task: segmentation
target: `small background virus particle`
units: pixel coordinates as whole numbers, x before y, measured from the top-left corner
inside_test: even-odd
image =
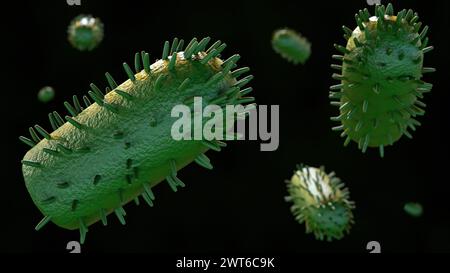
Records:
[[[295,64],[299,63],[304,64],[310,56],[311,52],[311,45],[309,41],[305,38],[295,31],[290,29],[279,29],[274,32],[272,39],[272,45],[274,50],[287,60]]]
[[[424,73],[434,72],[435,68],[423,67],[424,54],[432,50],[433,46],[428,46],[428,26],[423,27],[417,14],[410,10],[403,10],[395,15],[393,7],[390,3],[387,7],[381,5],[375,6],[375,16],[371,16],[367,9],[361,10],[355,15],[357,26],[354,31],[344,26],[344,36],[347,40],[347,46],[335,45],[336,49],[343,55],[333,55],[333,59],[341,61],[342,65],[330,65],[342,74],[333,74],[333,78],[341,82],[330,87],[330,99],[335,100],[330,103],[339,107],[340,115],[330,119],[339,122],[340,126],[332,127],[336,131],[342,131],[341,136],[346,138],[344,145],[348,145],[352,141],[356,142],[363,153],[370,147],[379,147],[380,157],[384,156],[384,147],[398,141],[403,135],[412,138],[409,130],[415,131],[417,127],[422,124],[414,118],[424,115],[426,104],[421,101],[425,94],[431,91],[433,85],[422,81]]]
[[[320,169],[307,166],[298,166],[290,181],[286,181],[289,194],[285,199],[289,202],[293,203],[291,210],[294,215],[296,220],[300,223],[305,223],[306,227],[306,233],[314,233],[316,239],[331,241],[334,239],[341,239],[345,233],[348,233],[353,222],[353,215],[352,210],[354,207],[353,201],[349,201],[349,192],[334,174],[335,173],[326,174],[322,166]]]
[[[50,102],[54,98],[55,94],[55,93],[54,89],[50,86],[46,86],[42,88],[41,88],[38,93],[38,100],[44,103]]]
[[[99,45],[103,39],[104,33],[103,23],[101,22],[99,18],[95,18],[90,15],[79,15],[72,20],[69,26],[68,31],[68,39],[72,46],[77,49],[81,51],[91,51]]]
[[[419,203],[413,202],[409,202],[404,205],[404,211],[411,216],[415,217],[419,217],[422,216],[423,212],[423,206]]]

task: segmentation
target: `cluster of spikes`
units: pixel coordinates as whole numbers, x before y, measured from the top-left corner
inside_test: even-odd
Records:
[[[411,32],[419,34],[410,40],[411,45],[415,46],[425,54],[433,50],[433,46],[428,46],[429,40],[427,36],[429,26],[422,27],[418,14],[411,9],[408,10],[404,9],[397,14],[396,22],[394,25],[385,22],[385,16],[394,16],[394,10],[393,6],[390,2],[386,7],[383,5],[375,5],[375,15],[377,18],[377,26],[378,30],[395,33],[403,30],[399,26],[402,24],[408,24],[411,28]],[[426,104],[418,99],[423,99],[425,93],[430,92],[433,85],[422,80],[413,78],[408,76],[404,76],[396,80],[407,81],[414,80],[418,86],[412,93],[418,98],[411,107],[406,107],[401,111],[413,116],[407,122],[407,124],[398,124],[400,131],[409,138],[413,138],[408,129],[415,131],[417,127],[422,124],[413,117],[424,115]],[[351,109],[349,102],[343,103],[339,101],[343,95],[344,84],[338,84],[330,87],[329,98],[336,101],[332,101],[330,105],[339,107],[340,110],[347,113],[334,117],[330,120],[339,122],[345,119],[351,119],[354,113],[356,108]],[[351,66],[355,64],[361,65],[368,60],[362,58],[355,60],[348,60],[345,55],[351,53],[348,49],[342,45],[334,44],[334,47],[343,55],[333,55],[332,58],[348,65],[346,70],[353,73],[359,72]],[[368,29],[365,25],[369,20],[371,16],[366,7],[364,10],[360,10],[355,16],[356,23],[359,28],[365,35],[365,37],[372,37]],[[353,36],[354,46],[362,48],[368,55],[374,52],[374,48],[360,41]],[[368,147],[371,135],[367,135],[358,140],[358,147],[364,154]],[[346,146],[350,143],[351,139],[347,134],[343,125],[332,127],[332,131],[343,131],[340,137],[347,137],[343,145]],[[344,38],[348,41],[352,35],[353,31],[349,28],[343,25]],[[333,73],[332,78],[339,81],[346,80],[343,74]],[[437,69],[430,67],[422,67],[422,74],[435,72]],[[365,99],[360,107],[363,113],[367,112],[369,102]],[[381,88],[379,84],[374,84],[372,91],[376,94],[380,94]],[[344,66],[332,63],[331,68],[342,72]],[[379,155],[384,158],[384,145],[379,145]],[[399,97],[394,95],[393,98],[399,105],[403,106],[403,103]],[[355,128],[356,131],[364,126],[363,122],[359,121]],[[393,145],[392,137],[388,135],[389,139],[389,145]],[[420,57],[413,61],[417,64],[420,62]],[[397,113],[390,112],[393,119]],[[363,75],[363,79],[368,79],[368,75]],[[392,82],[393,79],[386,78],[388,82]],[[350,88],[357,83],[347,85]]]
[[[105,99],[105,95],[110,92],[115,92],[123,98],[130,101],[135,99],[132,95],[118,88],[119,86],[109,72],[105,72],[105,76],[109,86],[105,88],[105,92],[91,82],[88,96],[84,95],[81,100],[76,95],[72,96],[72,104],[65,100],[64,105],[69,114],[63,117],[56,111],[50,112],[48,116],[51,127],[54,131],[67,122],[78,129],[82,130],[87,126],[76,120],[77,115],[94,103],[114,113],[121,111],[119,106],[108,103]],[[179,51],[183,53],[185,60],[196,60],[200,51],[204,54],[202,58],[198,58],[199,63],[205,64],[216,57],[220,57],[221,53],[227,45],[219,40],[214,43],[205,51],[211,37],[206,37],[199,41],[194,37],[183,50],[184,43],[183,39],[174,38],[172,43],[165,41],[161,59],[168,62],[168,71],[174,72]],[[255,98],[245,96],[253,91],[251,87],[244,87],[254,78],[251,74],[240,79],[219,97],[208,102],[222,106],[229,104],[245,104],[254,102]],[[222,62],[222,70],[211,77],[206,84],[215,83],[229,73],[233,78],[237,78],[250,71],[249,67],[236,68],[236,62],[240,59],[240,55],[235,54]],[[135,54],[134,63],[134,72],[126,62],[122,63],[125,72],[132,83],[138,81],[135,75],[143,70],[149,75],[152,71],[149,53],[144,51]],[[32,148],[43,139],[57,141],[49,132],[39,125],[33,127],[29,127],[30,138],[23,136],[18,137],[21,141]],[[177,177],[176,162],[173,160],[169,162],[171,171],[166,180],[170,187],[175,192],[186,185]],[[57,150],[43,148],[44,152],[54,156],[62,154],[70,154],[77,151],[66,146],[61,143],[57,143]],[[202,140],[202,144],[211,150],[220,151],[227,144],[218,140]],[[144,191],[141,195],[145,202],[152,208],[155,197],[149,185],[143,184]],[[204,154],[200,154],[194,160],[197,164],[209,170],[213,169],[210,159]],[[84,221],[80,218],[80,243],[84,242],[88,229]],[[125,217],[126,213],[122,206],[113,211],[121,223],[125,225]],[[43,167],[42,163],[25,160],[21,160],[23,165],[39,168]],[[51,220],[51,216],[46,216],[36,225],[35,230],[39,230]],[[189,86],[190,79],[186,78],[177,89],[182,90]],[[103,225],[107,225],[106,210],[100,212]],[[160,75],[156,80],[155,87],[156,89],[164,76]],[[183,100],[184,104],[193,102],[193,97],[188,97]],[[98,175],[94,178],[94,184],[98,183],[102,176]],[[54,198],[50,197],[42,202],[53,202]],[[76,208],[78,201],[74,200],[71,208]],[[139,198],[135,197],[134,202],[139,205]],[[151,127],[157,126],[156,121],[152,121]],[[133,168],[135,175],[137,175],[137,168]],[[131,180],[132,176],[127,175],[127,180]],[[82,152],[88,151],[90,148],[84,148]]]

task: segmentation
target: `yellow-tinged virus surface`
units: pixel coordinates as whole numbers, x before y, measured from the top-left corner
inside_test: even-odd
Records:
[[[252,89],[243,87],[252,79],[251,75],[240,78],[249,68],[236,68],[236,63],[240,57],[237,53],[224,61],[218,57],[227,45],[218,41],[207,48],[210,37],[198,41],[194,38],[185,48],[183,40],[174,39],[172,43],[165,42],[161,59],[151,65],[149,54],[145,52],[135,54],[134,71],[124,62],[124,69],[129,79],[118,85],[110,74],[106,72],[106,78],[110,86],[103,93],[96,85],[91,84],[91,90],[81,100],[74,95],[72,103],[64,102],[69,114],[63,119],[56,110],[48,115],[53,132],[49,133],[39,125],[29,128],[31,138],[19,137],[23,142],[32,147],[22,159],[22,168],[26,186],[34,202],[45,217],[36,227],[37,231],[50,221],[63,228],[80,230],[81,242],[85,239],[88,226],[100,220],[106,226],[108,214],[114,213],[121,223],[125,225],[125,211],[122,206],[133,200],[139,205],[139,196],[152,207],[155,197],[152,188],[165,179],[174,192],[185,185],[178,177],[179,170],[194,161],[207,169],[213,168],[205,152],[210,149],[220,151],[226,144],[217,140],[176,141],[171,136],[171,128],[174,120],[171,116],[171,109],[176,105],[185,104],[198,96],[209,104],[214,103],[221,106],[252,102],[255,98],[245,97]]]
[[[285,200],[292,203],[291,210],[294,215],[296,220],[300,223],[305,223],[306,227],[306,233],[313,233],[318,240],[324,240],[331,241],[335,239],[341,239],[350,229],[353,222],[353,215],[352,210],[354,206],[353,202],[349,200],[349,192],[335,175],[332,173],[327,174],[323,168],[317,168],[306,166],[298,166],[291,179],[286,182],[289,195]]]
[[[391,145],[404,135],[412,139],[409,130],[415,130],[421,123],[414,118],[424,115],[425,104],[421,100],[426,93],[431,91],[433,85],[422,80],[423,74],[435,71],[435,68],[423,67],[424,54],[432,50],[433,46],[428,46],[428,26],[423,27],[417,14],[410,10],[403,10],[395,15],[393,7],[390,3],[386,8],[381,5],[375,7],[375,16],[371,16],[367,8],[355,15],[357,26],[354,30],[343,27],[347,41],[347,46],[335,45],[336,49],[343,55],[333,55],[333,59],[341,61],[342,65],[332,64],[332,68],[341,72],[333,74],[333,78],[341,82],[331,87],[330,97],[332,100],[331,104],[339,107],[339,115],[330,119],[342,123],[332,129],[342,132],[341,136],[346,138],[344,145],[348,145],[352,141],[358,143],[358,147],[364,152],[370,147],[378,147],[380,155],[384,157],[384,146]]]

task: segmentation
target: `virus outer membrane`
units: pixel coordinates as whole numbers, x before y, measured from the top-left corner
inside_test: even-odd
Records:
[[[72,20],[69,26],[68,31],[68,39],[72,46],[77,49],[81,51],[90,51],[96,48],[101,42],[103,40],[104,32],[103,24],[99,18],[96,18],[90,15],[79,15]]]
[[[55,97],[55,93],[54,89],[50,86],[46,86],[42,88],[41,88],[38,93],[38,100],[44,103],[50,102]]]
[[[279,29],[274,32],[272,39],[272,46],[274,50],[284,58],[295,65],[299,63],[304,64],[311,55],[311,45],[309,41],[298,33],[293,30],[289,29]]]
[[[358,27],[354,31],[344,26],[345,37],[348,41],[346,47],[335,45],[336,49],[344,55],[333,55],[333,59],[342,61],[343,65],[331,65],[332,68],[339,70],[342,74],[333,74],[333,78],[342,82],[331,87],[330,98],[334,100],[331,104],[339,107],[340,115],[330,120],[341,122],[340,126],[332,128],[337,131],[343,131],[341,136],[346,137],[345,146],[352,140],[358,143],[358,147],[364,152],[370,147],[379,147],[379,153],[383,158],[385,145],[392,145],[404,135],[412,139],[408,129],[415,130],[421,123],[414,118],[426,112],[422,109],[426,106],[421,100],[424,94],[431,91],[432,85],[421,80],[424,73],[434,72],[435,68],[423,67],[424,54],[432,50],[433,46],[428,46],[428,26],[422,27],[417,14],[410,10],[402,10],[395,16],[393,7],[390,3],[386,8],[382,6],[376,6],[375,10],[376,16],[371,16],[366,8],[355,15]]]
[[[198,41],[195,37],[184,49],[184,41],[175,38],[172,44],[165,42],[161,59],[150,65],[149,53],[143,52],[135,54],[135,72],[124,62],[124,69],[129,79],[119,86],[109,73],[105,74],[110,87],[103,93],[95,84],[91,84],[87,96],[83,96],[82,104],[77,96],[73,96],[73,103],[64,102],[69,114],[64,119],[55,111],[48,115],[53,132],[49,133],[39,125],[28,128],[32,139],[21,136],[20,140],[32,147],[22,159],[22,169],[26,186],[34,202],[45,217],[36,227],[37,231],[50,221],[63,228],[80,230],[80,241],[84,242],[88,226],[98,221],[107,226],[107,215],[113,212],[121,223],[125,224],[125,204],[133,200],[139,205],[139,196],[151,207],[155,198],[152,187],[165,179],[174,192],[186,185],[176,176],[179,170],[194,161],[207,169],[213,168],[208,157],[204,153],[209,149],[220,151],[226,144],[218,140],[176,141],[171,137],[171,128],[173,121],[170,114],[173,107],[200,95],[206,103],[222,106],[250,103],[255,98],[246,96],[252,89],[243,87],[254,77],[250,75],[237,80],[241,75],[249,71],[248,67],[236,68],[236,63],[240,57],[237,53],[224,61],[218,58],[227,45],[217,41],[206,50],[210,37]]]
[[[296,220],[300,223],[305,223],[306,227],[306,233],[314,233],[316,239],[331,241],[334,239],[341,239],[350,229],[353,222],[353,215],[352,210],[355,204],[349,200],[349,192],[334,174],[335,173],[326,174],[323,168],[317,168],[306,166],[298,166],[290,181],[286,181],[289,195],[285,198],[287,202],[292,202],[291,210],[294,215]]]

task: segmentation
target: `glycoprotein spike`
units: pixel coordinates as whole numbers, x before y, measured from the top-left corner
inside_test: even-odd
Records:
[[[420,203],[414,202],[409,202],[404,205],[404,211],[411,216],[415,217],[419,217],[422,216],[423,212],[423,207]]]
[[[327,174],[323,168],[317,168],[306,166],[298,166],[291,179],[286,182],[289,195],[285,199],[289,202],[293,203],[291,210],[297,221],[306,225],[306,233],[313,233],[316,239],[331,241],[335,239],[339,240],[347,233],[349,233],[351,227],[354,222],[352,210],[355,204],[349,200],[349,192],[335,175],[332,173]]]
[[[45,86],[39,90],[38,95],[37,93],[38,100],[44,103],[50,102],[50,101],[54,99],[55,95],[55,93],[54,89],[50,86]]]
[[[94,84],[90,85],[90,91],[81,100],[76,96],[64,104],[68,111],[64,119],[56,110],[48,115],[53,131],[49,133],[39,125],[29,128],[30,138],[21,136],[19,140],[32,147],[22,159],[22,169],[26,186],[35,204],[44,215],[43,219],[36,227],[37,231],[50,221],[63,228],[80,230],[81,242],[84,241],[89,226],[100,220],[106,226],[108,214],[115,214],[121,223],[125,224],[125,211],[122,206],[133,200],[138,205],[140,196],[151,207],[156,197],[151,189],[164,179],[174,192],[185,185],[178,177],[179,170],[194,161],[207,169],[213,168],[210,159],[203,153],[212,148],[218,152],[226,144],[217,140],[175,141],[170,134],[174,120],[171,116],[171,108],[201,96],[207,102],[222,101],[221,108],[228,104],[236,105],[240,101],[252,102],[255,98],[246,96],[248,89],[237,78],[242,74],[243,68],[235,69],[239,55],[235,54],[223,62],[219,57],[226,45],[220,42],[214,43],[209,49],[205,49],[211,38],[207,37],[198,42],[195,38],[184,48],[184,41],[175,38],[171,46],[167,41],[164,45],[162,58],[151,65],[149,54],[145,52],[136,53],[134,71],[124,62],[123,67],[129,79],[119,84],[109,73],[105,74],[109,87],[106,94]]]
[[[375,16],[371,16],[367,8],[355,15],[357,26],[353,31],[344,26],[344,36],[347,40],[347,46],[334,45],[341,55],[333,55],[333,59],[341,61],[342,65],[332,64],[332,68],[341,72],[333,74],[333,78],[341,82],[331,87],[330,98],[333,100],[331,104],[339,107],[340,115],[330,119],[342,123],[332,129],[336,131],[342,131],[341,137],[346,137],[344,145],[348,145],[350,141],[358,142],[358,147],[364,152],[370,147],[378,147],[380,155],[384,157],[384,146],[391,145],[404,135],[412,139],[409,129],[413,131],[421,124],[415,118],[424,114],[425,105],[421,100],[424,94],[431,91],[433,85],[422,80],[423,74],[435,71],[434,68],[423,67],[424,54],[433,49],[428,43],[427,33],[429,26],[422,27],[417,14],[410,10],[402,10],[395,16],[393,7],[390,3],[386,8],[380,4],[375,7]]]
[[[289,29],[278,29],[273,33],[272,42],[272,46],[274,50],[284,58],[295,65],[299,63],[304,64],[311,55],[311,44],[307,39],[297,32],[293,30]]]
[[[72,46],[77,49],[81,51],[90,51],[96,48],[100,44],[103,39],[104,35],[104,26],[100,19],[89,15],[79,15],[72,20],[68,28],[68,39]]]

